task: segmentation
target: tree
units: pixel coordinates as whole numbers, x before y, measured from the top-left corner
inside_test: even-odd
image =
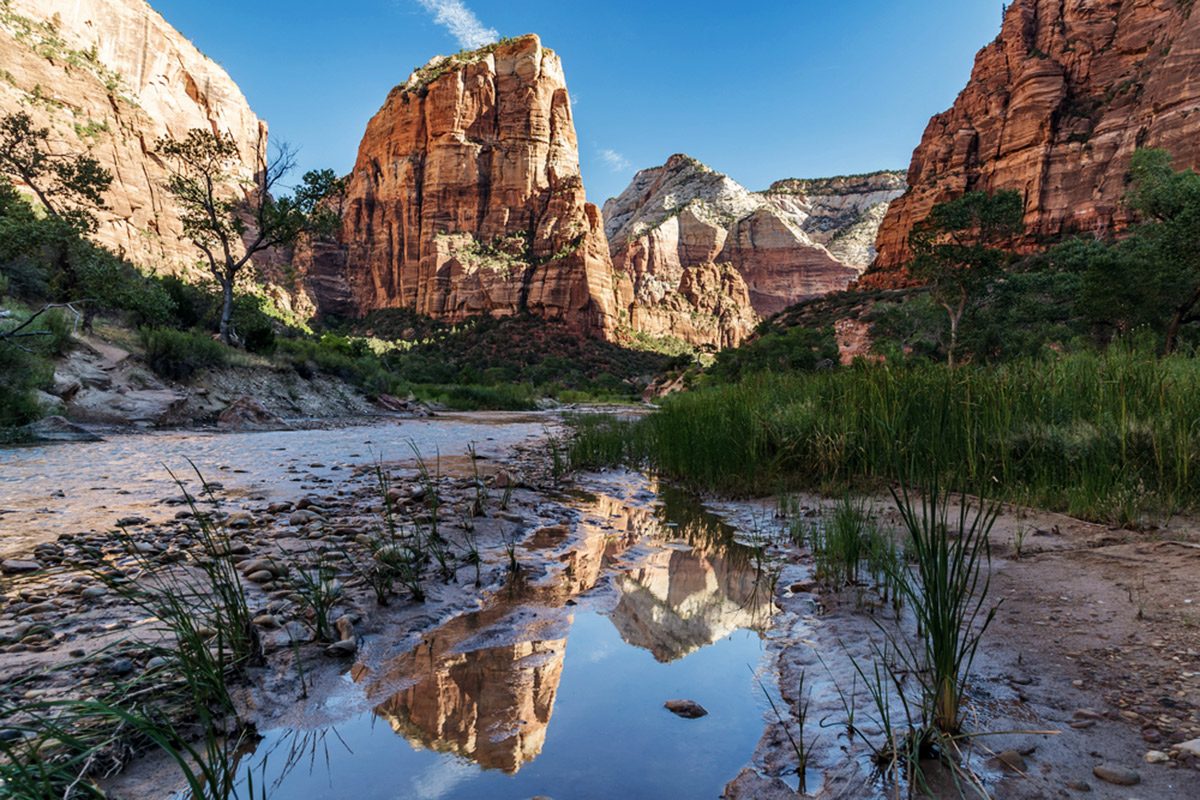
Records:
[[[82,233],[95,231],[97,223],[93,211],[104,208],[103,196],[111,184],[113,175],[88,154],[55,154],[49,147],[50,129],[36,127],[28,113],[18,112],[0,117],[0,171],[24,184],[33,192],[51,217]]]
[[[171,174],[165,186],[179,204],[185,234],[204,255],[206,265],[222,289],[222,305],[219,328],[222,341],[231,345],[237,341],[232,322],[235,282],[256,254],[272,248],[293,244],[303,234],[321,235],[330,232],[337,225],[338,214],[322,201],[341,192],[343,183],[329,170],[307,172],[291,196],[274,196],[285,178],[295,167],[295,153],[285,145],[278,146],[270,162],[261,164],[252,182],[240,180],[234,173],[240,154],[232,136],[195,128],[182,140],[162,136],[156,144],[156,152],[166,160]]]
[[[1133,273],[1126,275],[1119,285],[1126,286],[1136,279],[1142,299],[1141,306],[1161,321],[1157,327],[1164,332],[1164,352],[1169,354],[1177,348],[1180,331],[1184,325],[1200,320],[1200,250],[1196,247],[1200,238],[1200,175],[1191,170],[1173,171],[1171,155],[1160,148],[1135,152],[1131,165],[1131,190],[1127,198],[1128,206],[1140,215],[1142,222],[1136,226],[1131,237],[1121,245]]]
[[[910,269],[914,277],[929,285],[931,297],[948,314],[950,329],[946,362],[954,367],[960,323],[975,295],[1011,260],[1011,253],[1001,247],[1023,231],[1023,200],[1015,190],[994,193],[972,192],[954,200],[935,205],[928,218],[915,227],[910,236],[910,245],[916,257]]]

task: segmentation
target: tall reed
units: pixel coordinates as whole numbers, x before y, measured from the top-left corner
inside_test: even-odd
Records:
[[[939,364],[866,364],[827,372],[753,375],[738,383],[710,386],[664,399],[661,410],[637,421],[608,418],[577,418],[570,455],[575,467],[594,467],[624,462],[651,468],[697,489],[756,494],[898,479],[896,465],[911,458],[930,465],[945,480],[990,483],[1000,497],[1116,524],[1135,525],[1200,505],[1200,363],[1186,356],[1161,357],[1120,343],[1105,351],[951,369]]]

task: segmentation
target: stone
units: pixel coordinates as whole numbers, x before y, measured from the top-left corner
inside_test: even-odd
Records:
[[[1200,71],[1200,27],[1174,2],[1136,2],[1045,3],[1040,0],[1015,0],[1008,7],[1001,33],[978,53],[970,81],[950,109],[932,118],[915,152],[908,173],[909,191],[889,207],[877,239],[878,258],[859,286],[882,289],[907,283],[908,235],[927,216],[934,205],[972,190],[1017,190],[1025,200],[1026,236],[1016,244],[1024,251],[1072,233],[1100,236],[1123,230],[1132,222],[1123,200],[1127,187],[1125,179],[1133,152],[1140,147],[1164,148],[1173,154],[1176,169],[1200,167],[1200,142],[1192,114],[1200,100],[1200,83],[1182,78]]]
[[[1071,780],[1073,781],[1067,781],[1065,785],[1073,791],[1084,793],[1090,793],[1093,789],[1087,782]]]
[[[284,421],[265,407],[258,399],[244,396],[237,399],[223,410],[218,417],[217,425],[220,429],[228,431],[274,431],[291,429]]]
[[[269,614],[264,614],[258,616],[253,619],[253,624],[268,629],[275,629],[280,627],[280,622],[276,616]]]
[[[1019,752],[1015,750],[1007,750],[995,755],[994,760],[997,764],[1017,773],[1025,773],[1027,770],[1027,764],[1023,755]]]
[[[1122,786],[1133,786],[1141,782],[1141,776],[1135,771],[1118,765],[1102,764],[1094,767],[1093,774],[1098,778],[1110,784]]]
[[[357,650],[357,642],[353,639],[349,639],[336,642],[326,647],[324,651],[327,655],[337,657],[346,657],[354,655]]]
[[[1195,739],[1183,742],[1174,746],[1174,749],[1181,753],[1200,759],[1200,739]]]
[[[1156,750],[1150,750],[1144,755],[1143,760],[1149,764],[1161,764],[1170,761],[1170,756],[1164,752]]]
[[[7,559],[0,562],[0,571],[6,574],[23,574],[35,572],[40,570],[44,567],[40,562],[33,560],[11,559]]]
[[[274,573],[267,569],[257,570],[246,575],[246,578],[249,582],[259,584],[264,584],[272,581],[275,577]]]
[[[85,600],[96,600],[108,595],[108,589],[103,586],[91,586],[82,590],[81,597]]]
[[[535,35],[526,35],[449,58],[437,58],[392,90],[364,133],[345,194],[343,224],[335,242],[298,247],[295,267],[313,291],[321,312],[361,316],[376,308],[403,307],[448,323],[478,315],[507,316],[523,313],[561,324],[574,333],[613,338],[618,326],[613,269],[599,209],[587,203],[580,169],[572,109],[560,58]]]
[[[76,424],[69,421],[61,416],[50,416],[25,426],[21,430],[23,437],[32,441],[45,442],[93,442],[102,441],[101,437]]]
[[[703,717],[708,714],[707,710],[697,702],[690,700],[677,699],[675,700],[669,700],[664,703],[664,708],[681,717],[687,719],[695,719]]]
[[[149,519],[143,516],[126,516],[118,519],[115,523],[117,527],[122,528],[138,526],[143,525],[149,522]]]

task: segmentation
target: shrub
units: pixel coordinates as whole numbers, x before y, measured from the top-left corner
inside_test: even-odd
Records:
[[[189,379],[199,370],[221,366],[228,362],[229,351],[224,345],[205,334],[189,331],[178,331],[170,329],[141,328],[140,333],[147,363],[155,373],[167,379],[185,381]]]

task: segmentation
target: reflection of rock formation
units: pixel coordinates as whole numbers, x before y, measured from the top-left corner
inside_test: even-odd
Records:
[[[361,666],[353,673],[380,715],[414,746],[467,757],[485,768],[514,773],[542,751],[563,669],[568,631],[573,621],[564,604],[598,585],[610,564],[639,542],[674,540],[692,543],[663,546],[616,582],[621,595],[611,619],[626,643],[652,652],[659,661],[675,660],[740,628],[762,629],[771,616],[771,594],[759,583],[745,548],[733,542],[733,530],[708,513],[688,495],[662,488],[663,508],[654,509],[602,495],[581,504],[582,520],[573,528],[562,524],[533,531],[523,549],[541,556],[543,571],[530,564],[527,584],[489,609],[456,618],[426,636],[416,648],[375,671]]]
[[[621,598],[611,616],[612,622],[627,643],[649,650],[660,663],[676,660],[739,629],[763,629],[772,615],[771,594],[765,582],[741,559],[720,555],[705,555],[699,550],[666,549],[620,580]]]
[[[386,673],[413,682],[377,706],[375,711],[415,746],[466,756],[486,768],[513,773],[541,752],[562,672],[566,638],[519,642],[458,652],[463,637],[482,621],[475,614],[455,621],[426,639],[413,651],[389,663]]]

